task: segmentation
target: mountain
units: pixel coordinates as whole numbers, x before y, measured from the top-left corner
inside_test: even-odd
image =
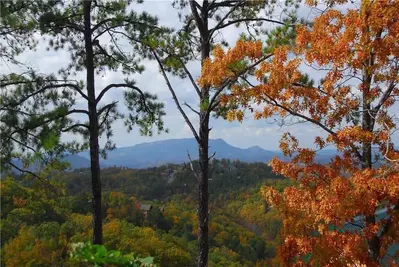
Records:
[[[69,163],[71,169],[88,168],[90,167],[90,160],[84,157],[77,155],[68,155],[64,156],[63,160]]]
[[[102,168],[107,167],[115,166],[133,168],[139,169],[160,166],[169,163],[178,164],[190,161],[188,160],[188,153],[193,161],[198,159],[198,153],[197,144],[194,138],[186,138],[184,139],[171,139],[138,144],[133,146],[117,148],[107,152],[107,159],[100,158],[100,164]],[[209,154],[211,155],[215,152],[215,159],[223,159],[238,160],[249,163],[258,162],[268,163],[274,156],[287,161],[288,158],[283,156],[280,151],[274,151],[266,150],[258,146],[254,146],[247,148],[241,148],[235,147],[227,143],[222,139],[211,139],[209,142]],[[71,165],[71,169],[90,168],[90,156],[88,150],[74,155],[65,155],[63,159]],[[329,162],[331,158],[337,155],[337,151],[332,149],[325,149],[317,152],[316,161],[323,163]],[[22,163],[15,159],[14,164],[22,168]],[[35,170],[37,164],[32,164],[28,170]]]
[[[189,153],[192,160],[198,159],[197,142],[192,138],[184,139],[173,139],[144,143],[129,147],[118,148],[112,151],[108,151],[106,160],[102,159],[101,162],[102,167],[107,166],[122,166],[132,168],[144,168],[162,165],[168,163],[173,163],[177,164],[189,161],[188,156]],[[224,159],[238,160],[246,162],[266,162],[270,160],[275,156],[279,156],[281,153],[265,150],[257,146],[244,149],[235,147],[228,144],[222,139],[211,139],[209,142],[209,152],[211,156],[215,152],[215,159]],[[88,151],[77,154],[80,156],[89,159]]]
[[[71,155],[69,154],[62,157],[62,160],[69,163],[70,165],[69,169],[89,168],[90,166],[90,160],[84,157],[77,155]],[[12,162],[16,166],[21,169],[32,171],[36,171],[40,169],[40,167],[39,162],[33,163],[27,168],[24,167],[22,161],[18,159],[13,159]],[[14,169],[13,171],[14,173],[18,173],[20,172]]]

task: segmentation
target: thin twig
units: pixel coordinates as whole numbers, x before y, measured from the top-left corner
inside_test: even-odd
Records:
[[[20,168],[11,162],[7,162],[8,164],[17,170],[23,173],[25,173],[31,175],[39,180],[43,182],[51,188],[56,192],[56,187],[53,185],[47,180],[28,170],[24,170]]]
[[[200,113],[196,110],[191,107],[188,103],[184,102],[183,105],[187,106],[188,108],[199,116],[200,116]]]
[[[189,160],[191,170],[197,179],[199,180],[199,177],[197,173],[195,172],[192,161],[189,151],[187,149],[187,152]]]
[[[177,97],[173,88],[166,74],[166,72],[158,56],[154,50],[152,50],[154,56],[158,63],[161,70],[163,76],[170,92],[171,92],[173,98],[176,105],[181,114],[191,130],[197,142],[199,143],[200,141],[199,137],[192,123],[182,108]]]

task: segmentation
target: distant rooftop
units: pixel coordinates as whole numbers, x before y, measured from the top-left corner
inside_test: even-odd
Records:
[[[150,204],[141,204],[140,206],[140,210],[149,211],[152,207],[152,205]]]

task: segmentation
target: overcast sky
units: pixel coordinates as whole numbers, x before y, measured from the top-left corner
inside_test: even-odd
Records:
[[[279,140],[283,132],[289,131],[299,138],[302,146],[312,146],[315,136],[323,132],[318,128],[309,124],[303,125],[297,125],[281,128],[276,124],[263,120],[255,121],[249,114],[242,123],[234,122],[230,123],[221,119],[211,121],[211,139],[221,138],[231,145],[244,148],[256,145],[266,149],[274,150],[278,149]],[[113,126],[114,135],[113,140],[118,147],[131,146],[139,143],[174,138],[189,138],[193,135],[176,108],[163,78],[158,69],[158,65],[154,62],[144,61],[146,70],[141,74],[133,77],[141,89],[157,94],[160,100],[165,103],[166,109],[165,125],[169,130],[168,134],[155,135],[151,137],[143,137],[136,131],[128,133],[125,128],[122,121],[116,122]],[[44,43],[40,43],[37,51],[27,52],[20,56],[21,60],[31,65],[35,69],[43,73],[49,73],[66,65],[69,60],[69,54],[64,51],[46,51]],[[179,22],[176,11],[171,5],[171,1],[158,1],[148,0],[142,5],[135,5],[135,10],[145,10],[158,17],[161,25],[178,28]],[[190,82],[186,79],[173,78],[170,74],[171,80],[182,103],[186,102],[194,106],[198,106],[198,101]],[[120,73],[107,71],[104,75],[96,77],[96,86],[98,91],[110,83],[123,82],[124,76]],[[124,111],[122,89],[116,89],[109,92],[103,99],[105,103],[119,99],[119,109]],[[241,30],[231,27],[222,33],[233,46]],[[192,62],[188,66],[195,79],[200,75],[200,62]],[[194,113],[187,111],[197,129],[198,122]],[[300,12],[302,16],[306,16],[310,12],[303,7]],[[3,65],[1,69],[12,70],[12,67]],[[77,136],[64,136],[66,141]],[[82,100],[82,107],[86,107]]]

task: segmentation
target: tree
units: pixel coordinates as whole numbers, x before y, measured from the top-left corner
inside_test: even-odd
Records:
[[[312,27],[298,26],[295,46],[284,45],[272,49],[273,58],[261,64],[254,73],[257,81],[243,78],[233,86],[230,94],[224,96],[222,103],[242,106],[229,111],[229,120],[242,120],[246,108],[253,111],[256,119],[269,118],[274,115],[291,116],[299,121],[319,126],[325,133],[314,140],[318,150],[330,145],[335,146],[339,153],[326,166],[315,161],[316,149],[301,148],[298,139],[286,132],[281,139],[280,147],[286,155],[292,158],[288,163],[274,158],[270,163],[274,171],[298,182],[298,186],[287,187],[282,194],[271,188],[263,188],[263,195],[284,214],[283,241],[278,253],[282,262],[286,266],[306,264],[317,266],[325,265],[344,266],[351,264],[375,266],[388,262],[395,263],[395,257],[386,252],[392,244],[398,243],[399,193],[399,152],[395,150],[392,135],[397,128],[394,111],[398,97],[399,65],[399,22],[397,16],[399,1],[370,1],[364,0],[357,7],[344,10],[335,6],[347,1],[329,1],[330,8],[315,18]],[[226,68],[231,64],[249,59],[255,61],[260,58],[261,50],[252,43],[240,41],[235,48],[225,53],[218,47],[215,51],[215,60],[204,66],[202,80],[209,86],[215,86],[215,81],[234,74]],[[324,78],[317,82],[312,81],[301,69],[304,64],[311,67]],[[214,77],[214,73],[223,73],[222,77]],[[313,6],[319,1],[307,1]]]
[[[162,119],[164,112],[162,103],[157,102],[156,96],[143,91],[135,85],[131,79],[126,79],[124,83],[112,83],[96,91],[95,77],[107,68],[111,71],[122,70],[126,76],[142,71],[143,67],[139,63],[139,57],[135,53],[124,53],[117,41],[119,35],[111,30],[117,29],[135,34],[139,38],[146,34],[149,28],[158,29],[156,25],[156,19],[146,13],[138,14],[133,11],[127,11],[131,1],[57,1],[50,4],[44,12],[40,12],[34,17],[40,26],[40,34],[48,39],[48,49],[67,49],[71,56],[71,60],[67,66],[61,69],[55,77],[55,81],[59,81],[63,84],[54,83],[54,78],[51,83],[42,85],[35,85],[26,97],[32,101],[34,96],[49,94],[50,100],[59,96],[50,93],[65,88],[69,89],[60,93],[72,93],[78,96],[87,103],[87,109],[79,109],[75,108],[76,101],[72,100],[60,106],[56,103],[56,118],[61,118],[62,127],[54,127],[58,131],[52,132],[50,140],[54,143],[58,142],[62,132],[70,132],[83,135],[90,149],[93,217],[94,228],[93,235],[93,244],[102,244],[102,227],[101,188],[99,154],[107,149],[112,149],[114,145],[111,140],[112,132],[111,125],[113,121],[126,117],[118,111],[116,101],[102,105],[105,94],[115,88],[124,88],[128,90],[124,94],[126,103],[129,113],[125,121],[129,131],[135,125],[139,126],[142,134],[149,135],[153,134],[153,125],[160,131],[164,130]],[[100,151],[98,137],[102,135],[106,135],[107,140],[104,150]],[[87,121],[79,121],[69,116],[77,113],[87,117]],[[40,126],[56,122],[53,115],[49,120],[40,120]],[[85,70],[86,77],[83,82],[75,80],[76,76]],[[111,41],[107,48],[103,45],[106,35]],[[45,104],[38,104],[42,107],[49,104],[48,98],[40,98]],[[18,82],[11,92],[18,92]],[[32,82],[27,84],[32,87]]]
[[[75,100],[73,91],[69,82],[58,79],[52,74],[47,75],[39,74],[24,62],[18,60],[17,56],[28,50],[34,50],[38,42],[34,35],[40,27],[36,17],[52,6],[53,2],[45,1],[36,2],[26,1],[3,1],[0,6],[1,12],[1,24],[0,28],[1,44],[0,57],[4,64],[11,72],[3,71],[0,77],[0,81],[2,89],[0,93],[0,128],[2,144],[0,156],[1,167],[3,171],[13,168],[20,172],[28,173],[45,182],[49,185],[48,181],[42,179],[32,171],[32,165],[36,167],[43,164],[49,165],[50,168],[62,168],[51,155],[55,153],[58,157],[66,144],[60,145],[57,133],[67,128],[70,121],[66,118],[65,113]],[[78,113],[78,110],[68,110],[69,114]],[[70,143],[70,148],[77,145]]]
[[[156,125],[159,131],[163,130],[163,124],[161,118],[164,114],[163,110],[163,103],[156,103],[156,96],[144,92],[135,85],[133,81],[126,79],[125,83],[109,84],[96,95],[95,82],[95,74],[108,67],[112,72],[121,67],[124,73],[128,75],[137,72],[141,72],[143,67],[139,65],[138,60],[135,54],[129,55],[121,50],[117,42],[117,35],[110,30],[115,29],[128,29],[140,37],[149,28],[156,28],[156,20],[145,13],[140,15],[132,11],[127,11],[129,2],[117,1],[107,2],[93,1],[75,2],[68,2],[66,7],[58,6],[40,18],[43,32],[55,36],[48,44],[57,50],[68,44],[71,52],[71,64],[61,72],[67,76],[71,71],[75,73],[85,68],[86,72],[85,83],[87,94],[80,88],[75,88],[87,102],[89,108],[83,112],[88,116],[88,123],[83,124],[79,123],[70,127],[76,127],[73,131],[81,133],[89,137],[91,165],[93,218],[94,223],[93,244],[102,244],[101,187],[99,157],[99,135],[105,132],[108,140],[105,149],[112,149],[113,145],[109,139],[112,135],[111,124],[114,120],[123,117],[117,110],[117,102],[113,102],[103,106],[99,106],[100,101],[108,91],[114,88],[125,88],[129,90],[125,94],[126,103],[130,112],[126,122],[131,130],[132,125],[139,124],[142,134],[152,134],[151,126]],[[107,48],[102,46],[100,42],[105,34],[109,35],[112,45]]]
[[[1,15],[0,19],[1,23],[0,30],[0,35],[2,39],[2,43],[0,49],[0,57],[5,64],[12,63],[23,64],[14,57],[26,49],[35,47],[36,43],[33,33],[37,30],[37,21],[34,19],[35,15],[42,12],[53,4],[49,1],[34,2],[19,0],[11,0],[9,1],[4,1],[0,3],[0,9]]]
[[[224,111],[220,109],[219,98],[223,90],[229,87],[233,81],[228,76],[214,89],[205,84],[198,83],[188,68],[187,63],[191,61],[199,61],[202,67],[209,60],[211,48],[217,44],[229,45],[224,39],[218,39],[220,33],[230,27],[241,25],[246,27],[249,37],[260,33],[262,23],[267,22],[282,25],[290,25],[293,21],[277,21],[270,18],[276,4],[266,5],[266,1],[246,1],[242,0],[232,1],[202,1],[202,3],[192,0],[177,0],[172,3],[179,11],[179,16],[183,23],[183,27],[172,35],[168,34],[162,38],[153,34],[148,36],[142,43],[147,49],[147,56],[155,60],[158,64],[161,72],[177,108],[186,122],[198,144],[199,162],[199,170],[195,170],[192,163],[191,168],[197,179],[198,193],[198,239],[199,245],[198,266],[207,266],[208,258],[208,220],[209,216],[208,199],[209,160],[214,156],[209,155],[209,136],[211,129],[210,122],[211,114],[222,115]],[[176,88],[169,79],[168,73],[189,80],[195,93],[198,97],[198,110],[187,103],[182,103],[176,92]],[[253,64],[235,69],[238,73],[243,74],[247,72],[266,58],[266,56]],[[194,113],[199,121],[198,130],[195,129],[194,122],[191,121],[183,107]],[[138,40],[132,36],[127,36],[131,41]],[[287,1],[288,5],[297,1]],[[260,14],[263,9],[265,14]]]

